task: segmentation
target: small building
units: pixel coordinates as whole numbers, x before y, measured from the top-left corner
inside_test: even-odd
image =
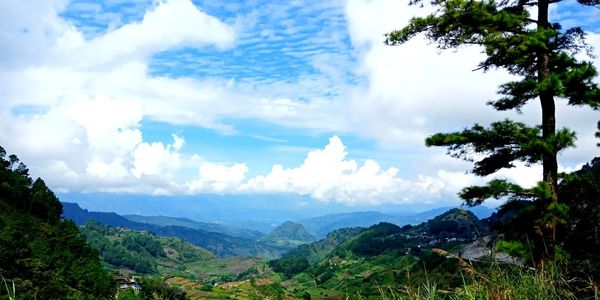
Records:
[[[124,270],[120,270],[116,276],[115,275],[114,280],[118,287],[118,291],[123,291],[128,289],[132,289],[136,294],[141,290],[141,286],[139,285],[135,279],[135,277],[131,272]]]

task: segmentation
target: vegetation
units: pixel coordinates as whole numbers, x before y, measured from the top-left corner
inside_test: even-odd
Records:
[[[174,286],[172,286],[163,280],[159,278],[145,277],[140,279],[139,283],[142,288],[140,294],[140,299],[144,300],[147,299],[157,299],[178,300],[182,300],[186,299],[186,293],[184,290]]]
[[[311,264],[315,264],[324,259],[339,245],[351,237],[357,234],[363,230],[363,228],[343,228],[329,233],[325,239],[308,244],[301,245],[285,254],[280,259],[272,260],[268,263],[274,271],[283,273],[286,278],[290,278],[295,275],[307,269]]]
[[[462,291],[476,298],[483,297],[504,298],[561,299],[579,296],[597,298],[598,266],[598,235],[600,199],[598,189],[598,158],[578,172],[566,175],[559,181],[557,158],[559,152],[574,145],[576,133],[568,128],[556,129],[555,99],[565,99],[569,105],[586,106],[596,110],[600,107],[600,90],[594,80],[598,73],[591,63],[578,60],[582,52],[589,52],[585,32],[579,27],[564,29],[557,23],[549,23],[548,14],[551,6],[562,1],[490,1],[452,0],[430,3],[436,11],[425,17],[413,18],[406,27],[388,34],[385,42],[390,45],[400,45],[422,32],[442,49],[471,45],[483,46],[487,58],[478,66],[485,71],[494,68],[506,69],[516,80],[502,84],[499,89],[500,99],[487,102],[497,110],[519,110],[531,100],[539,100],[541,107],[541,124],[537,126],[506,120],[492,123],[488,128],[477,124],[460,132],[434,134],[425,141],[428,146],[446,146],[450,155],[474,162],[473,173],[482,176],[493,174],[502,169],[514,167],[517,160],[528,165],[539,163],[543,166],[542,182],[532,188],[524,188],[504,179],[495,179],[482,186],[465,187],[459,194],[468,205],[477,205],[490,198],[507,199],[506,203],[493,219],[494,229],[504,233],[504,239],[496,245],[501,249],[522,258],[537,269],[538,273],[517,273],[503,270],[492,273],[490,284],[471,286],[466,284]],[[600,2],[596,0],[577,0],[581,5],[598,6]],[[410,4],[421,4],[422,0],[413,0]],[[534,18],[529,14],[536,9]]]
[[[7,293],[9,298],[34,299],[63,299],[67,298],[94,299],[111,299],[115,293],[115,287],[112,281],[112,275],[103,268],[98,257],[97,251],[90,247],[81,236],[76,225],[72,222],[61,219],[62,206],[57,198],[41,179],[32,180],[29,176],[27,167],[14,155],[6,156],[5,150],[0,146],[0,221],[0,275],[13,289],[0,290],[0,295]]]
[[[118,294],[117,299],[177,299],[198,298],[281,299],[285,298],[422,299],[598,299],[599,259],[597,255],[600,227],[600,193],[598,181],[600,177],[600,159],[595,159],[578,171],[564,176],[558,187],[558,196],[569,204],[568,220],[556,227],[564,259],[556,263],[545,262],[545,266],[536,270],[516,264],[502,265],[493,260],[468,261],[460,256],[464,245],[494,234],[494,229],[504,233],[505,239],[490,245],[495,251],[501,250],[536,263],[534,250],[514,241],[521,236],[536,237],[536,228],[528,227],[530,220],[546,208],[537,201],[511,201],[488,219],[483,221],[467,210],[453,209],[416,226],[408,225],[401,227],[388,223],[380,223],[367,228],[345,228],[332,232],[323,240],[301,245],[277,259],[269,262],[257,257],[240,257],[220,258],[179,238],[159,237],[153,233],[120,227],[110,227],[91,220],[79,230],[73,222],[60,219],[61,203],[40,179],[33,181],[27,175],[27,169],[14,155],[5,160],[6,153],[1,152],[0,218],[0,270],[5,288],[0,293],[0,298],[44,298],[105,299],[114,297],[116,291],[111,274],[104,269],[98,258],[109,268],[127,268],[147,276],[137,279],[142,289],[138,294],[126,290]],[[293,224],[275,236],[299,239],[307,235],[305,230]]]
[[[558,188],[560,197],[576,199],[570,206],[568,223],[562,224],[559,231],[568,235],[560,238],[566,258],[558,263],[546,261],[543,268],[534,269],[516,262],[521,261],[535,263],[533,249],[513,240],[514,236],[527,235],[535,237],[536,228],[529,228],[530,219],[539,212],[538,202],[526,201],[512,201],[486,220],[478,220],[471,212],[461,209],[453,209],[417,226],[408,225],[401,227],[387,223],[381,223],[365,229],[347,229],[336,242],[330,241],[337,232],[331,233],[328,239],[300,246],[282,257],[269,263],[275,271],[282,273],[289,294],[298,298],[337,297],[355,299],[587,299],[598,299],[598,274],[600,260],[597,255],[600,220],[600,193],[598,181],[600,177],[600,158],[596,158],[580,170],[565,176]],[[494,256],[485,254],[472,262],[461,257],[471,251],[501,251],[517,257],[509,263],[497,261]],[[494,243],[493,237],[504,231],[504,238]],[[472,250],[472,245],[483,243],[485,248]]]
[[[484,186],[465,187],[459,195],[470,205],[477,205],[489,198],[506,198],[510,200],[533,199],[536,203],[538,215],[529,220],[545,238],[531,240],[536,260],[562,258],[559,239],[562,233],[558,232],[558,225],[566,221],[567,199],[560,199],[558,191],[557,153],[574,145],[575,132],[567,128],[556,129],[555,99],[565,99],[569,105],[599,108],[600,90],[594,80],[597,73],[592,63],[578,60],[578,55],[590,49],[585,41],[586,33],[579,27],[564,29],[557,23],[549,23],[549,8],[562,0],[516,1],[498,1],[451,0],[431,3],[435,11],[426,17],[413,18],[406,27],[388,34],[385,42],[390,45],[400,45],[422,32],[442,49],[455,48],[465,45],[478,45],[483,47],[487,58],[478,65],[484,71],[495,68],[503,69],[515,76],[515,80],[502,84],[499,89],[500,98],[488,103],[498,111],[519,110],[531,100],[539,100],[541,107],[541,124],[537,126],[506,120],[492,123],[488,128],[477,124],[460,132],[433,135],[426,140],[427,146],[446,146],[450,154],[474,162],[473,173],[482,176],[490,175],[502,169],[514,167],[516,161],[532,164],[541,163],[543,167],[542,181],[533,189],[526,189],[503,179],[494,179]],[[577,0],[581,5],[594,6],[600,4],[599,0]],[[412,0],[411,4],[423,4],[422,0]],[[529,13],[535,9],[535,17]],[[522,236],[518,239],[524,241],[526,237]]]
[[[94,221],[88,221],[85,226],[80,228],[83,235],[93,248],[98,249],[102,261],[112,268],[117,269],[129,269],[140,274],[158,274],[159,266],[163,268],[172,268],[175,270],[185,270],[184,264],[191,262],[214,259],[214,255],[208,251],[192,245],[180,239],[159,237],[151,233],[122,228],[110,227]]]
[[[435,280],[430,279],[422,282],[404,286],[398,290],[379,288],[380,293],[377,297],[381,299],[448,299],[452,300],[491,299],[533,299],[537,300],[556,299],[599,299],[598,288],[589,284],[586,289],[591,290],[590,297],[577,298],[564,275],[553,266],[547,268],[544,273],[514,265],[508,266],[491,265],[474,267],[466,262],[461,261],[463,266],[461,276],[462,282],[458,287],[451,289],[444,288],[437,285]]]
[[[402,227],[388,223],[382,223],[366,228],[343,229],[330,233],[326,239],[298,247],[284,255],[281,259],[270,261],[268,265],[288,279],[288,291],[295,297],[301,298],[307,295],[316,298],[323,296],[340,296],[354,298],[377,298],[381,296],[379,288],[398,290],[415,282],[423,282],[428,278],[432,279],[440,286],[447,288],[458,286],[463,282],[456,260],[451,260],[432,252],[432,247],[440,247],[449,250],[454,250],[488,232],[488,227],[470,212],[459,209],[453,209],[433,219],[416,226],[409,225]]]
[[[118,227],[109,227],[94,221],[89,221],[86,225],[81,227],[82,234],[94,248],[98,250],[103,263],[113,270],[128,269],[140,275],[149,276],[181,277],[202,284],[211,285],[234,281],[245,280],[252,277],[269,278],[274,275],[264,259],[256,257],[241,257],[219,258],[207,250],[198,247],[178,238],[159,237],[151,233]]]
[[[558,189],[559,198],[569,206],[568,217],[559,232],[565,234],[559,238],[563,241],[561,245],[569,256],[569,262],[568,269],[570,274],[585,281],[600,282],[600,255],[598,251],[600,247],[600,158],[596,158],[590,163],[585,165],[578,171],[565,176],[561,182]]]

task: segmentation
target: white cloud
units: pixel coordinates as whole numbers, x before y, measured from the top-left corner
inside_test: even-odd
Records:
[[[189,0],[170,0],[168,1],[160,1],[158,5],[146,14],[140,23],[128,24],[106,34],[85,43],[81,40],[67,41],[61,50],[66,51],[75,50],[79,47],[84,46],[83,55],[79,60],[84,64],[92,64],[97,65],[116,60],[121,62],[133,59],[145,58],[150,54],[176,47],[185,46],[200,46],[208,44],[213,44],[221,48],[232,46],[234,39],[234,30],[217,19],[202,12]]]
[[[133,165],[131,169],[131,174],[138,178],[144,175],[149,176],[158,176],[158,175],[169,178],[172,174],[172,172],[178,170],[182,164],[180,156],[177,152],[180,148],[181,139],[174,135],[173,136],[175,140],[173,145],[166,146],[162,143],[158,142],[148,143],[141,143],[132,151]]]
[[[124,166],[121,158],[114,158],[111,162],[107,163],[97,158],[87,164],[86,173],[92,176],[100,178],[121,179],[129,175],[128,171]]]
[[[378,163],[373,160],[367,160],[361,165],[354,160],[347,160],[346,148],[339,137],[333,136],[324,148],[308,152],[306,158],[300,167],[286,169],[280,165],[275,165],[269,174],[254,177],[241,187],[241,191],[260,192],[279,192],[296,193],[302,195],[309,195],[318,200],[344,203],[349,205],[412,202],[421,202],[430,200],[444,192],[445,184],[438,178],[422,175],[416,180],[410,180],[398,176],[399,170],[393,167],[383,170]]]
[[[143,60],[153,53],[181,46],[204,46],[212,44],[220,48],[226,48],[233,44],[235,37],[234,30],[214,17],[208,15],[201,11],[188,0],[170,0],[166,1],[157,1],[155,6],[147,12],[141,22],[127,24],[90,40],[84,39],[84,34],[57,14],[65,8],[65,1],[49,1],[43,6],[36,2],[22,1],[18,3],[4,3],[2,17],[13,22],[2,22],[2,39],[7,55],[2,59],[5,64],[13,65],[17,63],[35,63],[39,65],[49,65],[80,69],[101,68],[113,67],[134,60]]]
[[[245,175],[248,171],[248,167],[244,164],[235,164],[230,167],[223,165],[208,162],[204,162],[199,169],[199,176],[196,180],[186,183],[187,193],[193,194],[201,192],[234,192],[239,189],[240,186],[245,178]]]

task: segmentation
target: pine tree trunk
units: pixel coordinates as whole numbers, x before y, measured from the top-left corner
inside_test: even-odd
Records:
[[[554,96],[552,92],[548,90],[540,91],[540,99],[542,111],[542,136],[545,141],[556,133],[556,121]],[[558,200],[557,193],[557,150],[552,144],[548,150],[543,153],[543,179],[549,186],[551,190],[551,202],[556,204]],[[550,48],[540,50],[538,57],[538,81],[541,82],[548,80],[550,72]],[[549,28],[550,26],[548,19],[549,0],[540,0],[538,7],[538,28]],[[552,221],[551,227],[552,235],[552,244],[556,239],[556,221]],[[544,44],[548,45],[551,43],[547,39]]]

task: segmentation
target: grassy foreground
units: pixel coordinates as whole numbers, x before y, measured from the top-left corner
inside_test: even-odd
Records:
[[[600,299],[600,294],[597,283],[587,280],[572,278],[565,278],[556,266],[547,266],[544,271],[537,271],[526,267],[516,266],[504,266],[492,265],[484,270],[476,268],[464,261],[460,261],[464,285],[451,290],[438,289],[436,283],[427,281],[420,285],[406,286],[399,290],[395,290],[380,288],[381,299],[412,299],[416,300],[425,299],[448,299],[452,300],[483,299],[503,300],[516,299],[534,299],[538,300],[555,299]]]

